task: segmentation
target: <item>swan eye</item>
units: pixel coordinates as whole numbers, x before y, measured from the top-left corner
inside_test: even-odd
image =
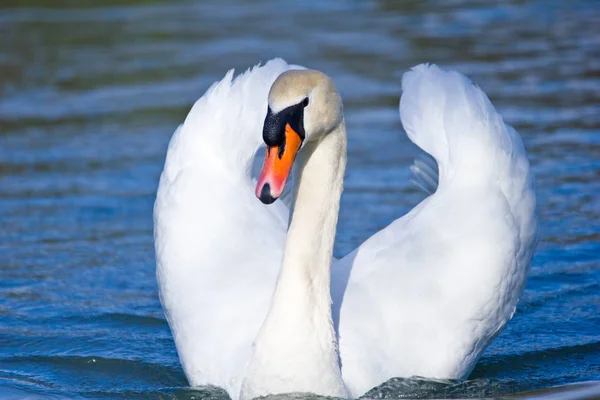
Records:
[[[302,104],[303,107],[307,107],[309,104],[309,99],[308,97],[304,99],[301,104]]]

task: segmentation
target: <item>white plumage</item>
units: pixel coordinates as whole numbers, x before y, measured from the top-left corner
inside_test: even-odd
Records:
[[[483,92],[459,73],[443,71],[435,66],[420,65],[404,75],[400,117],[410,139],[436,159],[439,169],[438,190],[405,215],[375,235],[342,260],[332,260],[331,287],[333,321],[338,335],[342,377],[349,395],[355,397],[393,377],[417,375],[434,378],[466,378],[486,347],[512,316],[523,289],[536,242],[537,230],[533,176],[519,135],[503,122]],[[252,346],[270,308],[284,250],[289,210],[281,200],[267,207],[255,198],[251,164],[262,141],[261,133],[270,86],[281,73],[292,68],[277,58],[232,80],[232,70],[198,100],[171,140],[154,210],[157,271],[161,299],[186,376],[192,386],[209,384],[225,388],[234,400],[238,399],[253,353]],[[258,382],[267,389],[270,382]]]

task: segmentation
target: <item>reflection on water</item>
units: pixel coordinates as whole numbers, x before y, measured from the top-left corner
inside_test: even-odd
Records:
[[[244,1],[202,2],[29,0],[0,3],[0,237],[0,392],[15,394],[136,398],[151,396],[219,398],[223,393],[207,388],[199,392],[189,391],[157,298],[152,241],[152,204],[168,141],[175,127],[182,121],[193,101],[229,68],[243,69],[276,56],[325,71],[334,78],[344,98],[349,134],[349,161],[335,253],[341,256],[416,204],[423,196],[410,182],[409,166],[419,151],[402,133],[397,110],[401,74],[414,64],[427,61],[464,72],[484,89],[503,115],[522,135],[536,173],[542,236],[525,293],[513,321],[490,347],[467,382],[390,381],[369,395],[373,397],[447,397],[490,396],[600,379],[600,226],[600,100],[600,8],[594,0],[571,2],[519,0],[489,3],[476,1],[397,1],[334,2]]]

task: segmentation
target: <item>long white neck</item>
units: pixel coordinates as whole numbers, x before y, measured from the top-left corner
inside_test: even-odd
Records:
[[[254,353],[248,369],[241,393],[242,400],[269,394],[299,392],[309,392],[327,396],[346,397],[347,393],[342,380],[338,359],[336,337],[331,316],[330,269],[346,160],[346,132],[343,119],[336,128],[316,143],[307,142],[295,161],[301,166],[282,264],[270,310],[255,342]]]

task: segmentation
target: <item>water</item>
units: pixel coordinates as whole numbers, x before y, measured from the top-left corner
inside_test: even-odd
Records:
[[[168,140],[197,97],[231,67],[242,69],[276,56],[325,71],[334,78],[344,99],[349,135],[349,161],[335,253],[341,256],[422,200],[423,195],[410,181],[409,165],[420,152],[401,131],[397,110],[401,74],[413,65],[427,60],[465,73],[486,91],[501,113],[522,135],[537,177],[541,238],[524,295],[513,320],[486,352],[467,382],[432,382],[394,379],[370,393],[368,397],[465,397],[494,396],[600,379],[600,68],[600,5],[594,1],[508,1],[496,4],[478,1],[431,1],[297,2],[277,1],[169,2],[121,0],[80,2],[72,0],[4,0],[0,6],[0,350],[0,395],[114,398],[178,397],[183,398],[224,398],[214,387],[192,392],[185,379],[156,292],[152,235],[152,206]],[[574,397],[599,386],[568,386],[533,395]]]

